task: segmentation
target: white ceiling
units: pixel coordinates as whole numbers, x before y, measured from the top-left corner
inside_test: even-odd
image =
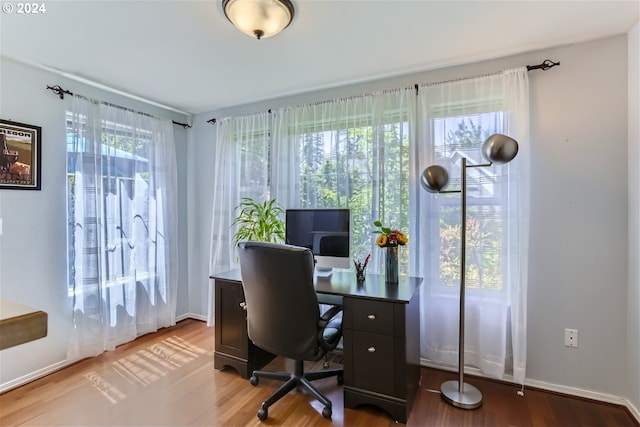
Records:
[[[27,63],[53,69],[190,113],[197,113],[307,91],[489,59],[517,53],[627,33],[639,20],[639,0],[611,1],[536,1],[514,0],[509,1],[351,0],[294,0],[295,14],[292,24],[280,34],[270,39],[255,40],[235,29],[225,18],[219,1],[101,1],[35,0],[45,4],[46,12],[41,14],[0,13],[0,55]]]

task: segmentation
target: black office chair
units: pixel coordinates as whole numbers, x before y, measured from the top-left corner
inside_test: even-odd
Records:
[[[260,377],[286,381],[275,393],[262,403],[257,415],[260,420],[268,418],[268,408],[300,384],[325,405],[321,414],[330,420],[332,413],[332,403],[312,385],[311,381],[336,375],[340,385],[343,381],[343,369],[331,369],[304,373],[303,361],[319,361],[328,352],[335,349],[342,336],[342,323],[340,306],[334,306],[321,316],[313,282],[314,264],[313,254],[309,249],[295,246],[261,242],[242,242],[237,246],[246,305],[248,336],[255,345],[274,354],[295,360],[295,372],[282,372],[254,371],[250,380],[252,385],[256,386]]]

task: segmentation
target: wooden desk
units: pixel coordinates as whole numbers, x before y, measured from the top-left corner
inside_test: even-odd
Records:
[[[244,308],[244,294],[241,282],[239,270],[233,270],[210,277],[215,279],[215,340],[214,363],[215,369],[221,369],[227,366],[234,368],[243,378],[249,378],[254,370],[260,369],[276,356],[271,354],[254,345],[248,338],[246,319],[246,312]]]
[[[422,278],[401,277],[399,284],[392,285],[384,283],[384,276],[368,275],[365,282],[361,285],[356,282],[354,271],[335,271],[329,278],[315,278],[316,290],[321,301],[324,296],[342,297],[343,304],[344,408],[352,408],[365,404],[378,406],[386,411],[398,422],[406,423],[419,385],[420,371],[419,298],[418,291]],[[214,365],[217,370],[229,365],[237,370],[243,378],[248,378],[253,370],[260,369],[274,357],[253,345],[247,337],[246,314],[243,307],[244,299],[239,270],[234,270],[212,276],[215,288],[215,341]]]

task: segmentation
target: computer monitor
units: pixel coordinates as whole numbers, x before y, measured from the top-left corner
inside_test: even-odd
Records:
[[[350,268],[350,209],[286,209],[285,242],[292,245],[306,247],[312,250],[316,261],[316,273],[321,274],[329,274],[332,268]]]

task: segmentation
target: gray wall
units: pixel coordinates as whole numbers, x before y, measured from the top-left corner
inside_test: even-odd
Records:
[[[563,63],[556,72],[549,72],[537,79],[533,85],[532,145],[532,228],[529,297],[528,377],[552,383],[621,396],[626,394],[626,346],[627,246],[627,163],[626,159],[627,117],[627,57],[626,36],[574,46],[551,55]],[[579,329],[579,345],[578,349],[563,347],[563,328]]]
[[[171,111],[163,110],[74,81],[49,72],[0,57],[0,119],[42,126],[42,191],[0,190],[0,216],[3,220],[3,233],[0,237],[0,297],[48,312],[48,334],[45,338],[0,351],[0,390],[6,389],[65,365],[68,339],[71,328],[71,299],[67,296],[66,171],[65,102],[46,89],[47,85],[59,85],[73,92],[158,116],[184,122],[189,118]],[[180,280],[178,302],[178,315],[188,313],[188,291],[186,271],[187,234],[186,219],[186,177],[187,131],[178,126],[174,126],[178,162],[180,198],[179,217],[183,219],[180,228],[179,244],[181,256],[179,263]]]
[[[215,140],[215,126],[204,122],[210,119],[359,94],[381,89],[474,76],[509,68],[539,63],[548,58],[561,62],[561,66],[545,71],[530,72],[531,116],[532,228],[528,309],[527,384],[621,403],[630,396],[637,408],[637,378],[628,378],[637,372],[638,361],[627,361],[638,352],[625,351],[634,336],[627,333],[629,322],[637,321],[637,317],[627,315],[630,286],[628,278],[627,109],[627,36],[623,35],[580,44],[555,48],[489,61],[288,97],[201,114],[194,118],[193,140],[190,144],[189,206],[196,209],[189,212],[191,253],[189,258],[191,310],[207,313],[209,247],[212,169]],[[564,328],[579,329],[579,348],[568,348],[563,345]]]

